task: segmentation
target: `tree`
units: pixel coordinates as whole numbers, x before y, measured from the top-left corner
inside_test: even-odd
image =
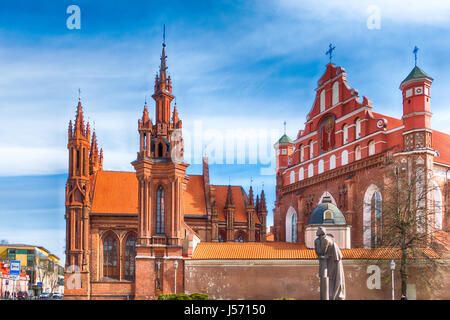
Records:
[[[445,267],[438,258],[440,256],[437,248],[433,247],[434,215],[432,197],[434,186],[432,182],[432,172],[425,167],[421,161],[404,161],[402,162],[394,162],[385,166],[382,178],[385,182],[381,184],[381,194],[383,195],[382,206],[378,205],[376,197],[371,199],[371,203],[366,205],[375,207],[375,211],[372,215],[371,229],[372,243],[375,247],[392,248],[400,257],[401,294],[406,295],[407,280],[413,269],[420,270],[419,274],[423,275],[423,279],[430,284],[428,275],[435,275]]]

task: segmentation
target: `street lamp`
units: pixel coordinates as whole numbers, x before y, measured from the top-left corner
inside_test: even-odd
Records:
[[[174,292],[176,295],[176,288],[177,280],[176,282],[177,271],[178,265],[178,261],[175,261],[174,264],[175,271],[174,278],[175,283],[174,284]]]
[[[390,268],[392,273],[391,279],[392,277],[392,300],[394,300],[394,276],[395,264],[394,260],[391,260],[390,264]]]

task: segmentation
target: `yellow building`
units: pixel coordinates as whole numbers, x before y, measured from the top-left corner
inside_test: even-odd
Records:
[[[61,287],[63,287],[64,268],[59,263],[59,257],[51,253],[46,249],[44,247],[24,244],[0,244],[0,260],[6,263],[12,260],[16,260],[21,261],[21,268],[23,272],[30,276],[30,280],[29,289],[33,290],[35,295],[38,295],[43,292],[47,292],[52,293],[57,291],[61,293]]]

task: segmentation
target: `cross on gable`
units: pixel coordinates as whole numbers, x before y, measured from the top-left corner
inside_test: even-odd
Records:
[[[415,57],[415,66],[417,66],[417,54],[419,49],[416,45],[413,50],[413,53]]]
[[[329,49],[327,50],[325,54],[328,55],[329,55],[330,63],[331,63],[333,55],[333,51],[335,50],[335,46],[333,46],[330,42],[329,47]]]

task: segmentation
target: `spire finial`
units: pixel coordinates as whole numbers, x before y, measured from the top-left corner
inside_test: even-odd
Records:
[[[145,100],[144,104],[147,105],[147,99],[146,98],[147,96],[145,94]]]
[[[417,68],[417,54],[419,49],[416,45],[413,50],[413,53],[415,57],[415,65]]]
[[[331,63],[333,55],[333,51],[335,50],[335,46],[332,45],[332,43],[329,44],[329,49],[327,50],[325,54],[328,55],[329,55],[330,63]]]
[[[284,121],[284,133],[286,136],[286,121]]]
[[[165,47],[166,46],[165,41],[165,23],[163,26],[163,46]]]
[[[81,90],[82,89],[78,88],[78,98],[79,102],[81,99]]]

